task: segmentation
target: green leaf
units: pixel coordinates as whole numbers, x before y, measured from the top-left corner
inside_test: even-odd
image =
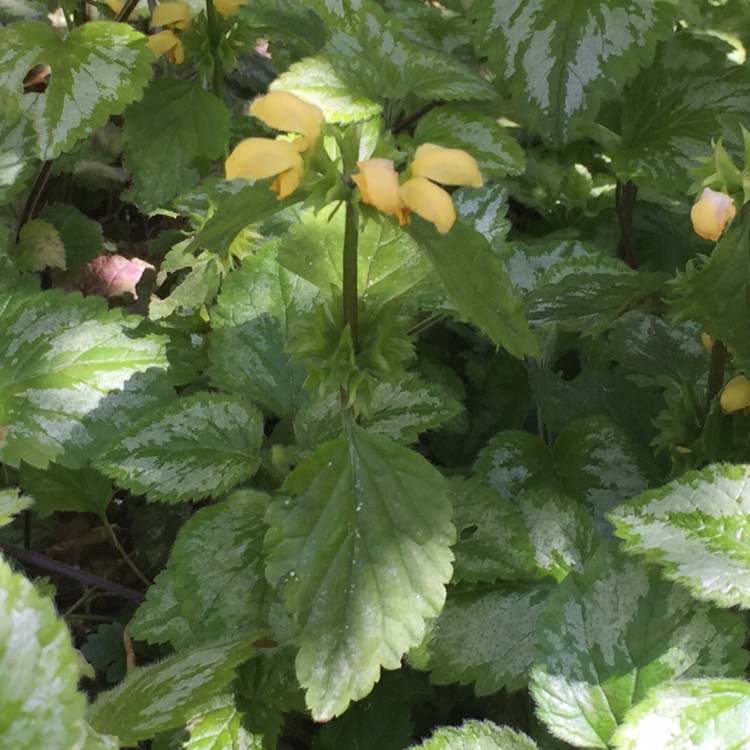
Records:
[[[101,225],[86,216],[74,206],[62,204],[55,204],[45,207],[41,214],[41,218],[53,226],[57,231],[65,249],[65,268],[69,270],[83,267],[91,260],[102,253],[104,240]]]
[[[454,106],[446,106],[433,109],[419,120],[413,137],[417,144],[429,142],[451,148],[461,148],[475,158],[485,180],[490,178],[522,174],[524,167],[524,155],[521,146],[494,118]]]
[[[628,89],[621,107],[622,144],[611,151],[614,169],[622,180],[631,179],[682,199],[692,181],[696,160],[709,154],[711,141],[721,134],[721,117],[744,118],[750,106],[750,75],[745,66],[734,64],[727,59],[729,48],[725,43],[703,36],[698,38],[688,33],[681,33],[660,47],[654,64],[640,74]]]
[[[131,670],[123,682],[113,689],[99,695],[89,709],[89,720],[95,731],[117,735],[122,745],[132,745],[155,734],[184,724],[233,679],[236,666],[250,658],[255,652],[248,639],[244,638],[215,643],[176,654],[158,663]]]
[[[459,727],[448,726],[439,728],[431,737],[419,745],[410,746],[415,750],[476,750],[538,750],[535,742],[524,734],[508,727],[500,727],[488,721],[469,720]]]
[[[750,314],[750,211],[743,209],[732,228],[725,233],[716,245],[710,257],[701,256],[688,264],[684,274],[678,276],[671,284],[671,309],[675,322],[696,321],[713,339],[721,339],[734,350],[738,366],[750,369],[750,342],[747,335],[747,327]],[[717,299],[723,300],[721,305],[716,304]]]
[[[52,463],[44,470],[22,463],[19,474],[19,483],[34,499],[34,510],[39,516],[43,517],[57,511],[91,512],[103,518],[113,495],[111,481],[100,473],[89,467],[74,469]]]
[[[276,601],[266,583],[264,573],[263,540],[267,528],[263,518],[270,499],[261,493],[243,490],[232,494],[228,500],[199,510],[183,525],[173,547],[168,563],[148,591],[146,600],[139,608],[129,627],[130,634],[135,638],[153,643],[171,642],[177,649],[217,638],[224,638],[267,628],[269,607]]]
[[[415,222],[411,227],[411,232],[434,266],[449,298],[461,315],[479,327],[495,344],[503,346],[513,357],[539,356],[538,345],[528,326],[524,313],[522,300],[513,287],[500,259],[494,254],[486,240],[476,231],[462,221],[457,221],[449,233],[442,235],[430,224],[423,221]]]
[[[19,489],[15,488],[6,489],[0,490],[0,527],[7,525],[12,521],[14,516],[30,507],[33,502],[32,498],[22,495]]]
[[[744,623],[736,614],[698,605],[685,590],[660,578],[657,568],[641,568],[615,551],[604,548],[587,562],[582,574],[572,573],[555,591],[537,625],[537,649],[531,689],[539,714],[554,735],[579,747],[608,748],[611,736],[631,706],[643,698],[650,688],[670,679],[715,676],[738,676],[743,674],[749,657],[742,649],[745,633]]]
[[[594,0],[534,0],[523,3],[500,0],[480,0],[471,5],[470,14],[477,22],[477,48],[480,53],[488,55],[491,68],[496,75],[506,80],[518,115],[548,140],[562,142],[572,139],[581,125],[594,120],[604,99],[619,94],[623,85],[634,77],[640,67],[648,65],[653,58],[656,42],[671,35],[673,15],[670,2],[646,0],[609,0],[605,3]]]
[[[121,113],[128,104],[137,99],[152,76],[153,53],[145,46],[145,37],[125,24],[102,21],[90,21],[72,30],[66,37],[60,36],[55,28],[44,24],[21,22],[0,30],[0,46],[7,51],[0,63],[0,90],[5,89],[18,104],[25,118],[30,121],[36,133],[38,157],[43,160],[50,160],[69,150],[76,141],[91,133],[111,116]],[[51,69],[48,88],[42,93],[24,93],[23,80],[31,68],[39,64],[47,64]]]
[[[613,746],[619,750],[638,750],[645,747],[658,747],[662,750],[693,750],[697,748],[744,748],[750,740],[750,686],[746,681],[722,679],[706,680],[685,680],[657,687],[642,701],[629,711],[624,722],[612,738]]]
[[[258,455],[262,439],[262,419],[256,408],[232,396],[217,394],[197,394],[183,399],[144,418],[114,441],[97,461],[97,466],[121,485],[138,494],[146,494],[149,500],[173,503],[219,495],[255,474],[260,464]]]
[[[273,91],[290,91],[305,101],[318,106],[323,112],[326,122],[337,123],[346,123],[369,119],[379,114],[382,109],[382,104],[357,93],[341,79],[333,65],[322,57],[304,59],[292,65],[274,81],[270,88]]]
[[[243,724],[243,714],[237,708],[231,696],[222,696],[212,702],[212,707],[208,710],[202,711],[187,722],[187,730],[190,736],[181,745],[181,750],[265,750],[265,746],[261,737],[246,730]]]
[[[294,415],[306,396],[302,391],[302,385],[308,373],[302,362],[291,363],[284,347],[289,339],[289,326],[302,312],[312,308],[317,292],[312,285],[280,266],[276,259],[276,246],[270,243],[258,253],[245,259],[241,268],[226,279],[213,314],[214,329],[209,338],[210,377],[215,384],[224,389],[250,398],[271,414],[287,417]]]
[[[453,528],[449,521],[450,508],[445,481],[437,471],[420,455],[354,425],[348,434],[324,444],[296,468],[283,487],[296,501],[278,500],[270,509],[268,576],[273,585],[283,584],[288,606],[300,628],[297,674],[314,717],[320,721],[342,713],[351,701],[367,696],[382,669],[398,669],[403,654],[423,639],[426,618],[436,616],[441,609],[451,571]]]
[[[699,472],[690,472],[659,489],[648,491],[612,511],[607,517],[615,524],[617,535],[624,540],[626,552],[645,555],[646,559],[661,566],[665,576],[686,586],[698,598],[726,607],[736,606],[750,607],[750,548],[745,540],[750,517],[750,465],[714,464]]]
[[[160,79],[152,82],[146,90],[142,99],[129,107],[124,116],[123,151],[126,166],[132,175],[132,184],[126,198],[136,203],[145,213],[165,205],[174,197],[198,184],[203,170],[200,160],[218,159],[224,154],[229,138],[229,114],[223,103],[211,93],[203,90],[197,82],[168,79]]]
[[[65,269],[65,248],[58,232],[53,225],[40,219],[33,219],[24,224],[19,233],[17,245],[8,253],[19,271],[41,271],[47,268],[60,269]]]
[[[409,655],[410,661],[417,667],[431,670],[431,681],[440,684],[456,682],[463,684],[474,682],[477,695],[491,694],[503,688],[515,690],[525,686],[532,663],[537,619],[543,612],[551,589],[549,584],[542,583],[533,585],[500,586],[482,585],[469,590],[450,590],[445,606],[426,641],[416,652]]]
[[[0,90],[0,106],[2,106],[3,116],[0,120],[0,205],[6,205],[20,192],[24,189],[35,173],[37,164],[34,134],[29,122],[22,117],[19,102],[15,99],[11,99],[4,91]]]
[[[668,277],[660,273],[637,273],[623,264],[620,270],[601,271],[590,267],[588,259],[571,261],[555,269],[556,274],[566,273],[563,277],[540,285],[526,297],[529,321],[536,326],[555,324],[564,329],[576,331],[589,336],[598,336],[627,310],[660,291]]]
[[[72,646],[70,635],[63,621],[57,617],[52,601],[40,595],[29,581],[20,574],[13,573],[5,561],[0,557],[0,745],[5,750],[20,748],[44,748],[48,750],[76,750],[82,746],[84,737],[83,720],[86,702],[85,696],[76,689],[80,675],[77,656]]]
[[[134,395],[127,388],[141,373],[167,370],[164,336],[138,335],[134,330],[141,320],[123,314],[121,310],[107,310],[105,301],[97,298],[83,298],[77,294],[64,295],[57,291],[29,294],[19,290],[9,295],[4,306],[0,306],[0,459],[13,466],[18,466],[21,460],[44,469],[50,460],[61,459],[63,452],[69,449],[83,453],[91,452],[95,432],[86,426],[87,419],[96,419],[115,400],[122,404]],[[112,433],[113,426],[110,420],[108,438]]]
[[[363,299],[384,302],[404,296],[432,272],[431,264],[418,249],[411,237],[393,223],[368,221],[358,237],[358,290]],[[342,252],[344,241],[344,213],[335,208],[314,213],[310,211],[303,213],[300,222],[292,226],[281,239],[278,254],[279,264],[312,283],[328,295],[332,288],[342,289]]]

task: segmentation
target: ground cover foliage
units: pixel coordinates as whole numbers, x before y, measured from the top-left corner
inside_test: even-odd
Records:
[[[750,608],[750,175],[750,29],[748,0],[263,0],[174,3],[14,0],[0,4],[0,618],[0,748],[45,750],[498,749],[747,747],[750,741],[745,610]]]

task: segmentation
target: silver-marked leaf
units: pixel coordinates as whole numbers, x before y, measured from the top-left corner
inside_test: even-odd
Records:
[[[197,394],[183,399],[144,418],[113,442],[98,460],[97,467],[123,486],[138,494],[146,494],[149,500],[174,503],[190,499],[194,500],[209,496],[215,497],[254,475],[260,465],[259,452],[262,439],[262,418],[257,409],[235,397],[219,394]]]
[[[121,310],[107,310],[104,300],[51,291],[30,295],[19,289],[10,293],[0,308],[0,458],[6,463],[17,467],[21,460],[39,468],[45,468],[50,460],[64,461],[66,451],[78,453],[83,462],[102,446],[92,445],[95,432],[90,431],[87,422],[93,420],[115,400],[123,407],[129,400],[122,397],[133,382],[167,370],[166,337],[151,334],[138,335],[135,331],[141,319],[125,315]],[[133,412],[129,409],[119,416],[127,418]],[[111,436],[113,427],[110,421],[107,437]],[[71,459],[70,465],[84,465]],[[137,410],[141,404],[129,404]]]
[[[271,90],[290,91],[306,102],[317,105],[322,109],[326,122],[345,123],[369,119],[379,114],[382,109],[382,104],[357,93],[340,78],[335,68],[324,58],[317,57],[304,59],[294,64],[278,77],[271,86]]]
[[[278,265],[275,244],[269,243],[262,251],[245,259],[241,268],[226,279],[213,314],[214,329],[209,338],[210,375],[214,383],[223,389],[243,395],[258,403],[266,412],[285,417],[293,416],[308,395],[301,390],[308,372],[302,362],[291,363],[285,349],[289,336],[289,325],[301,312],[311,309],[318,292],[311,284]]]
[[[14,516],[31,506],[33,502],[32,498],[21,494],[19,489],[14,488],[0,490],[0,527],[4,526],[11,522]]]
[[[458,727],[449,726],[441,727],[428,739],[419,745],[412,745],[410,750],[537,750],[537,744],[524,734],[508,727],[500,727],[488,721],[468,720]]]
[[[81,750],[84,738],[83,721],[86,703],[86,697],[76,689],[80,677],[79,664],[69,633],[63,621],[57,617],[53,602],[40,594],[26,578],[13,572],[4,560],[0,557],[0,749],[17,750],[21,748],[43,748],[47,750]]]
[[[745,634],[744,622],[736,614],[697,604],[684,589],[662,579],[657,568],[638,567],[628,558],[605,547],[587,562],[582,574],[572,573],[555,591],[537,625],[537,646],[531,688],[539,714],[554,735],[581,748],[608,748],[611,736],[630,707],[644,697],[650,688],[671,679],[699,677],[743,675],[749,656],[742,650]]]
[[[110,116],[121,113],[128,104],[137,99],[152,75],[153,54],[145,45],[145,37],[126,24],[101,21],[90,21],[75,28],[66,36],[61,36],[55,28],[44,24],[21,22],[0,30],[0,48],[4,49],[0,61],[0,87],[16,100],[24,117],[30,121],[36,133],[38,157],[43,160],[53,159],[69,149],[75,142],[106,122]],[[23,79],[37,64],[50,66],[49,84],[43,93],[24,92]]]
[[[654,63],[633,82],[626,93],[621,110],[622,144],[612,150],[613,165],[620,179],[630,179],[681,199],[694,178],[692,173],[697,159],[709,156],[711,140],[722,134],[720,118],[734,116],[742,122],[750,106],[750,74],[745,66],[732,63],[727,58],[728,44],[705,36],[695,37],[686,32],[678,34],[660,48]]]
[[[630,553],[645,555],[647,560],[661,566],[665,576],[688,587],[697,598],[726,607],[737,606],[750,607],[750,467],[746,465],[714,464],[699,472],[690,472],[659,489],[649,491],[611,511],[607,518],[615,524],[617,536],[625,540],[624,549]]]
[[[437,616],[445,599],[445,586],[451,574],[453,530],[446,482],[435,468],[417,453],[353,425],[348,434],[324,444],[292,472],[283,488],[296,499],[278,500],[269,511],[270,530],[266,539],[269,550],[267,574],[273,585],[283,584],[287,605],[300,627],[297,674],[314,717],[320,721],[342,713],[351,701],[367,696],[382,669],[398,669],[403,654],[422,640],[425,630],[425,618]]]
[[[234,493],[225,501],[199,510],[183,525],[173,547],[166,567],[148,590],[146,600],[138,609],[129,627],[129,633],[135,638],[153,643],[169,642],[178,649],[213,639],[235,636],[243,632],[260,630],[268,626],[268,609],[276,599],[266,583],[264,574],[263,539],[267,528],[263,518],[270,498],[261,493],[243,490]]]
[[[604,98],[618,94],[622,86],[653,58],[656,42],[671,35],[673,14],[670,2],[646,0],[513,0],[479,0],[471,6],[470,13],[476,19],[478,31],[478,52],[487,54],[493,71],[508,81],[517,113],[547,139],[564,142],[574,136],[578,125],[593,121]]]
[[[202,711],[188,721],[186,728],[190,736],[181,745],[181,750],[263,750],[267,747],[262,737],[248,731],[243,725],[243,714],[238,709],[231,695],[224,695],[211,702],[211,708]]]
[[[642,492],[649,486],[653,470],[648,461],[647,456],[627,433],[608,417],[591,417],[584,419],[576,420],[560,433],[555,443],[555,463],[566,493],[588,505],[601,531],[611,530],[604,518],[605,514],[614,507]]]
[[[744,680],[706,679],[700,680],[685,680],[657,687],[650,692],[647,697],[631,709],[612,739],[613,746],[619,750],[640,750],[653,747],[662,750],[702,750],[746,748],[750,743],[750,685]]]
[[[6,92],[0,90],[0,105],[4,114],[0,122],[0,205],[6,205],[17,194],[24,189],[33,176],[37,165],[36,151],[34,134],[29,122],[21,116],[20,103],[8,96]]]
[[[450,591],[445,605],[425,643],[409,655],[409,661],[418,668],[431,670],[431,681],[441,684],[456,682],[463,684],[474,682],[477,694],[491,694],[503,688],[514,690],[526,685],[533,657],[537,619],[544,611],[551,588],[548,583],[500,587],[485,584],[465,590],[460,588]]]
[[[419,120],[414,135],[415,143],[435,143],[446,147],[463,149],[475,159],[485,179],[522,174],[524,167],[524,157],[522,147],[494,118],[463,108],[450,106],[435,108]]]
[[[95,731],[117,735],[122,745],[132,745],[155,734],[184,724],[219,693],[235,676],[235,668],[253,655],[254,649],[248,638],[215,643],[179,653],[155,664],[131,670],[123,681],[115,688],[101,694],[89,708],[89,720]]]

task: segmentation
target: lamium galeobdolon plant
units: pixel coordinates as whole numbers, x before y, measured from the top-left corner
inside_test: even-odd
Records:
[[[410,346],[405,338],[388,357],[382,349],[380,330],[392,329],[388,308],[363,311],[367,325],[362,327],[358,295],[357,260],[359,225],[367,217],[359,208],[363,204],[397,220],[400,227],[410,223],[412,212],[433,224],[440,234],[446,234],[457,220],[451,195],[440,185],[481,187],[484,183],[475,159],[463,150],[425,143],[417,147],[412,162],[399,174],[392,159],[381,157],[360,158],[359,130],[329,127],[330,140],[326,144],[323,111],[288,91],[272,91],[253,100],[248,113],[281,134],[276,138],[251,137],[240,141],[225,162],[226,179],[260,180],[273,178],[270,188],[281,202],[305,186],[317,211],[332,203],[337,207],[345,205],[345,233],[342,254],[342,300],[333,299],[320,305],[317,316],[298,325],[296,337],[287,350],[305,360],[311,373],[307,385],[318,384],[321,396],[328,390],[339,389],[345,404],[357,413],[368,410],[372,384],[370,377],[409,358]],[[340,306],[340,310],[331,310],[331,305]]]

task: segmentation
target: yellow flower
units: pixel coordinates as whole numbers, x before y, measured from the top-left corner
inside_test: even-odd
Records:
[[[249,112],[252,116],[256,117],[270,127],[282,131],[299,134],[298,138],[293,142],[298,151],[302,152],[313,147],[320,134],[323,122],[323,114],[321,109],[315,105],[305,102],[290,92],[278,91],[257,97],[251,104]]]
[[[299,152],[291,142],[261,138],[248,138],[238,144],[227,159],[225,165],[226,178],[230,180],[240,178],[255,180],[278,176],[270,188],[278,193],[279,201],[291,194],[298,186],[304,171],[304,164]]]
[[[408,210],[399,193],[399,177],[391,160],[380,158],[357,162],[360,173],[351,176],[360,191],[360,197],[364,203],[372,205],[386,215],[398,215],[400,225],[408,222]]]
[[[732,198],[724,193],[715,191],[709,188],[705,188],[700,198],[692,207],[690,215],[694,230],[702,238],[715,241],[719,239],[728,221],[736,215],[736,209]]]
[[[165,2],[157,6],[153,13],[151,20],[151,27],[162,26],[168,28],[183,30],[189,26],[191,17],[190,5],[186,2]]]
[[[248,0],[214,0],[214,6],[217,11],[222,17],[226,18],[237,13],[241,6],[245,4]]]
[[[386,214],[397,216],[400,224],[409,223],[411,211],[434,224],[439,232],[446,233],[454,223],[457,216],[449,193],[434,183],[482,187],[483,181],[475,160],[467,153],[459,149],[451,149],[428,143],[418,148],[411,166],[412,177],[399,187],[398,176],[391,161],[384,159],[374,159],[357,163],[361,173],[351,176],[359,188],[363,202],[374,206]]]
[[[323,121],[322,111],[315,105],[308,104],[289,92],[273,92],[255,99],[250,108],[250,114],[260,119],[270,127],[300,134],[294,141],[259,138],[249,138],[240,142],[231,153],[225,164],[226,179],[241,178],[255,180],[277,176],[270,189],[278,193],[279,201],[296,190],[304,173],[304,164],[300,153],[314,145],[320,134]]]
[[[750,381],[744,376],[740,375],[731,379],[722,392],[720,400],[721,410],[726,414],[730,414],[740,410],[747,410],[750,405]]]
[[[147,45],[158,58],[165,54],[172,63],[179,64],[183,63],[185,58],[184,49],[184,45],[171,29],[166,29],[148,37]]]

